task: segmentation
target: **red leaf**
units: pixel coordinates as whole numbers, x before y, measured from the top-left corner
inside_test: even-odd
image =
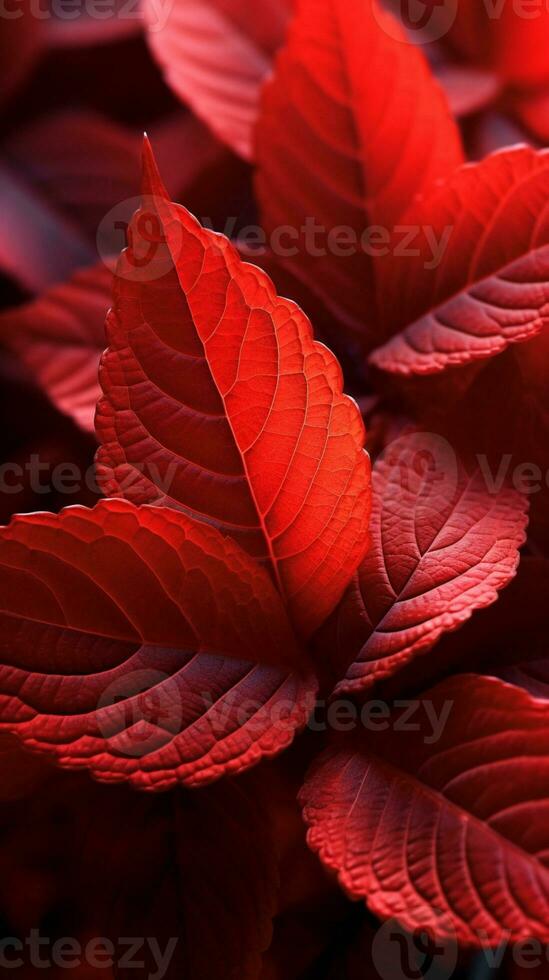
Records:
[[[372,328],[383,311],[376,308],[373,249],[374,241],[360,244],[367,229],[377,228],[375,246],[379,252],[379,233],[386,234],[409,206],[414,195],[452,172],[463,160],[460,138],[443,94],[420,50],[406,39],[396,20],[373,0],[302,0],[290,29],[287,46],[279,56],[274,79],[265,88],[257,134],[257,189],[264,227],[271,238],[280,228],[293,230],[291,246],[300,252],[291,262],[331,306],[337,303],[342,320],[360,336]],[[354,236],[354,245],[329,239],[344,228]],[[312,219],[321,227],[321,237],[310,233]],[[289,241],[285,236],[280,243],[285,248]]]
[[[69,768],[87,767],[102,781],[126,780],[142,788],[163,789],[179,781],[194,785],[248,766],[286,746],[307,717],[315,685],[303,663],[280,600],[266,573],[232,542],[214,529],[168,509],[138,508],[124,501],[103,501],[92,510],[68,508],[59,515],[39,514],[17,518],[0,533],[0,577],[3,597],[0,684],[1,728],[17,733],[29,747],[48,753]]]
[[[135,245],[122,254],[117,271],[114,307],[107,324],[109,348],[102,362],[101,381],[105,396],[98,405],[97,432],[103,445],[98,454],[98,475],[106,496],[124,496],[136,503],[169,503],[213,524],[232,536],[252,555],[268,562],[299,631],[310,634],[332,610],[365,551],[369,501],[369,461],[363,449],[364,431],[357,405],[343,394],[341,370],[331,352],[313,340],[310,322],[295,304],[277,296],[269,278],[257,268],[242,262],[233,246],[224,238],[206,230],[185,210],[168,202],[148,149],[146,154],[145,209],[136,216],[131,237]],[[137,240],[144,222],[149,224],[146,242]],[[151,256],[140,268],[139,247]],[[156,221],[157,227],[153,242],[149,226]]]
[[[421,225],[430,222],[435,239],[443,241],[446,229],[447,244],[435,269],[429,262],[426,244],[417,257],[409,256],[394,263],[385,289],[388,323],[404,329],[371,355],[370,360],[377,367],[399,374],[431,374],[453,365],[461,365],[498,354],[510,345],[535,337],[549,322],[549,153],[518,146],[495,154],[482,162],[461,168],[435,195],[420,202],[410,212]]]
[[[535,937],[549,941],[549,715],[546,704],[533,701],[526,693],[496,680],[467,674],[450,680],[423,695],[419,708],[427,704],[440,720],[450,711],[437,742],[425,710],[418,710],[408,730],[398,730],[398,711],[388,723],[391,730],[376,734],[370,731],[350,736],[321,756],[309,774],[301,798],[309,828],[308,842],[327,866],[337,872],[341,885],[353,898],[365,898],[371,910],[382,919],[394,916],[409,930],[420,928],[462,943],[489,947],[503,942]]]
[[[99,357],[106,344],[104,322],[111,298],[113,273],[105,264],[100,263],[94,267],[81,271],[65,284],[54,287],[32,302],[0,314],[0,343],[17,355],[60,411],[70,416],[85,430],[93,432],[95,409],[100,392],[98,376]]]
[[[339,663],[356,657],[336,690],[342,693],[363,690],[398,671],[414,657],[431,649],[442,633],[460,626],[475,610],[495,602],[498,591],[512,579],[519,561],[518,550],[525,537],[526,501],[515,491],[507,488],[491,493],[479,468],[468,475],[445,440],[430,434],[411,434],[395,440],[374,467],[372,511],[370,528],[371,546],[341,602],[321,631],[319,642],[322,650],[336,650]]]
[[[195,113],[209,125],[218,137],[248,160],[252,155],[252,133],[257,117],[261,87],[271,68],[272,56],[283,41],[293,0],[174,0],[165,19],[165,11],[153,0],[146,0],[144,8],[151,51],[165,71],[166,80],[180,98],[191,106]]]

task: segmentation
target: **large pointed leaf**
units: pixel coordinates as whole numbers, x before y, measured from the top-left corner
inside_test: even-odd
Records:
[[[407,41],[394,18],[380,7],[376,0],[301,0],[286,46],[278,58],[274,78],[265,88],[257,134],[257,187],[263,223],[270,237],[283,230],[280,246],[296,249],[291,261],[331,306],[337,305],[343,320],[361,336],[384,311],[375,309],[374,256],[388,253],[389,232],[408,208],[415,194],[451,173],[463,160],[459,135],[444,96],[419,48]]]
[[[68,768],[87,767],[102,781],[127,780],[143,788],[164,788],[180,781],[193,785],[245,767],[283,748],[306,719],[315,685],[303,664],[280,598],[266,572],[220,532],[170,509],[136,508],[124,501],[104,501],[91,510],[79,507],[65,509],[60,515],[38,514],[17,518],[0,532],[1,634],[0,647],[0,726],[14,732],[32,748],[49,753]]]
[[[425,929],[445,938],[484,947],[534,937],[549,941],[549,712],[546,704],[532,700],[525,692],[494,679],[465,675],[447,681],[423,695],[413,719],[399,710],[384,724],[389,730],[378,733],[362,730],[346,737],[321,756],[311,771],[301,794],[310,845],[338,876],[341,884],[353,898],[364,898],[373,912],[382,918],[396,917],[407,929]]]
[[[295,304],[277,296],[270,279],[256,267],[242,262],[233,246],[224,238],[206,230],[184,209],[169,203],[147,150],[145,208],[136,217],[131,233],[132,246],[122,256],[117,270],[114,306],[107,324],[109,347],[102,362],[101,381],[105,395],[98,406],[97,429],[102,445],[98,455],[98,475],[107,496],[123,495],[136,502],[166,503],[180,508],[232,535],[252,555],[268,562],[299,630],[310,634],[332,610],[365,551],[369,502],[369,461],[363,449],[364,431],[357,404],[342,394],[342,373],[336,360],[324,346],[313,341],[310,322]],[[148,229],[145,243],[138,235],[144,222]]]
[[[453,365],[461,365],[498,354],[510,345],[537,336],[549,324],[549,153],[519,146],[496,153],[479,164],[463,167],[433,195],[416,204],[410,212],[420,224],[431,220],[434,235],[441,241],[447,228],[446,245],[436,268],[429,267],[429,255],[424,247],[419,254],[395,261],[385,290],[387,322],[396,335],[371,355],[373,365],[400,374],[431,374]]]
[[[197,115],[207,123],[220,138],[245,158],[250,158],[253,152],[253,128],[257,118],[261,86],[270,71],[273,54],[283,41],[293,0],[174,0],[167,10],[155,0],[145,0],[144,9],[151,50],[164,70],[167,82],[181,99],[190,105]]]
[[[494,603],[498,591],[512,579],[519,559],[518,550],[525,537],[526,501],[516,491],[505,487],[496,492],[487,486],[483,473],[477,468],[468,473],[457,460],[448,443],[432,434],[411,434],[394,441],[374,467],[372,512],[370,528],[371,546],[340,603],[318,636],[321,649],[335,652],[338,664],[354,658],[337,690],[344,693],[363,689],[399,670],[415,656],[429,651],[442,633],[460,626],[474,610]]]
[[[113,276],[111,270],[102,262],[76,274],[67,283],[54,287],[32,302],[0,314],[0,344],[18,355],[36,381],[61,411],[74,419],[83,429],[93,432],[96,403],[100,394],[98,371],[100,355],[106,344],[104,321],[110,304]]]

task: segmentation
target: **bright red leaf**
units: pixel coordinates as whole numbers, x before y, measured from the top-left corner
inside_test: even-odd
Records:
[[[406,731],[403,711],[397,710],[382,732],[362,731],[346,737],[321,756],[310,771],[301,798],[309,829],[308,841],[327,867],[337,872],[341,885],[354,898],[364,898],[373,912],[383,919],[396,917],[406,929],[429,929],[438,936],[466,944],[487,947],[533,937],[549,941],[549,715],[545,703],[533,701],[525,692],[494,679],[467,674],[444,682],[421,697],[420,709]],[[439,719],[439,739],[434,733],[433,718]]]
[[[323,628],[318,640],[321,650],[334,651],[339,664],[351,663],[337,689],[339,693],[363,690],[400,669],[414,657],[431,649],[442,633],[459,627],[475,610],[495,602],[498,591],[512,579],[519,561],[518,549],[525,539],[526,502],[515,490],[504,488],[494,493],[478,468],[467,472],[444,439],[424,433],[408,435],[394,441],[374,467],[372,511],[370,527],[371,545],[341,602]]]
[[[145,207],[136,217],[129,237],[133,244],[122,256],[117,269],[114,305],[107,324],[109,346],[101,366],[101,382],[105,395],[98,407],[96,426],[102,446],[98,454],[98,477],[107,496],[124,496],[136,503],[163,503],[178,507],[232,535],[251,555],[268,563],[299,631],[309,635],[333,609],[364,553],[369,512],[369,460],[363,449],[364,430],[357,404],[342,394],[342,375],[338,363],[326,347],[313,341],[311,325],[297,305],[277,296],[270,279],[256,267],[243,262],[227,239],[203,229],[185,209],[169,203],[148,148],[145,157]],[[138,237],[146,224],[146,238]]]
[[[79,507],[65,509],[60,515],[38,514],[17,518],[0,532],[1,621],[0,716],[2,728],[16,733],[28,746],[53,756],[68,768],[88,767],[102,782],[127,780],[141,788],[163,789],[181,781],[193,786],[248,766],[286,746],[307,718],[315,685],[304,664],[279,597],[266,572],[220,532],[171,509],[137,508],[124,501],[103,501],[92,510]]]
[[[433,268],[425,244],[418,255],[394,261],[385,288],[388,329],[399,332],[369,357],[374,366],[399,374],[429,374],[496,355],[509,346],[539,335],[549,322],[549,152],[516,147],[496,153],[478,164],[463,167],[433,195],[417,202],[408,216],[423,224],[430,220],[434,236],[442,242],[446,231],[446,244],[437,267]]]
[[[296,250],[288,264],[303,276],[359,337],[372,330],[384,310],[376,308],[373,253],[387,252],[388,235],[416,194],[452,172],[463,160],[460,138],[443,93],[418,47],[407,41],[396,20],[373,0],[301,0],[286,46],[278,58],[274,78],[265,88],[257,131],[257,189],[263,224],[270,237],[290,227],[292,240],[284,233],[279,246]],[[320,232],[311,231],[313,218]]]

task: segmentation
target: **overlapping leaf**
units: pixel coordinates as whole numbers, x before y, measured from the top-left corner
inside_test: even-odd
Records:
[[[48,753],[69,768],[88,767],[100,781],[127,780],[141,788],[165,788],[179,781],[194,785],[246,767],[286,746],[307,717],[315,685],[302,660],[280,599],[266,572],[233,543],[214,529],[171,510],[134,506],[124,501],[103,501],[92,510],[69,508],[59,515],[39,514],[17,518],[0,532],[1,638],[0,727],[16,733],[29,747]]]
[[[302,0],[290,29],[287,45],[278,57],[274,78],[265,88],[257,134],[257,188],[263,224],[284,258],[334,307],[342,320],[362,338],[384,311],[376,309],[374,263],[376,255],[387,256],[391,228],[398,223],[416,193],[431,186],[437,179],[448,176],[463,160],[460,139],[445,98],[419,48],[408,42],[397,21],[374,0]],[[279,243],[276,238],[279,228],[285,232]]]
[[[333,745],[313,766],[301,795],[310,844],[352,897],[365,899],[372,911],[383,919],[396,917],[407,930],[424,929],[443,938],[483,947],[535,937],[546,943],[549,937],[549,714],[545,703],[532,700],[525,692],[494,679],[465,674],[443,683],[422,696],[420,708],[429,705],[433,717],[444,720],[437,739],[426,711],[420,710],[407,730],[402,711],[395,712],[382,733],[360,731]]]
[[[446,231],[446,244],[436,269],[430,268],[425,246],[417,256],[394,261],[386,284],[387,320],[395,336],[370,356],[374,366],[402,375],[436,373],[449,366],[462,365],[500,353],[505,347],[536,337],[549,322],[549,153],[520,147],[499,151],[479,164],[463,167],[433,195],[416,204],[411,213],[420,224],[430,219],[435,237],[441,241]]]
[[[321,650],[335,651],[337,664],[351,663],[337,689],[340,693],[361,690],[403,668],[415,655],[429,651],[443,632],[454,629],[468,619],[473,611],[495,602],[498,591],[513,578],[519,559],[518,550],[525,537],[526,502],[515,490],[504,487],[496,492],[488,486],[480,468],[469,472],[459,463],[447,441],[434,435],[416,433],[395,440],[374,467],[372,514],[370,526],[371,546],[340,603],[322,630],[318,640]]]
[[[253,153],[253,128],[257,118],[261,86],[270,71],[273,54],[283,41],[293,0],[174,0],[167,14],[155,0],[146,0],[144,8],[151,50],[164,70],[166,80],[180,98],[185,102],[212,128],[215,133],[238,153],[248,159]]]
[[[52,288],[33,301],[0,314],[0,344],[18,355],[36,381],[61,411],[71,417],[86,431],[93,432],[95,410],[100,391],[98,379],[99,358],[106,345],[104,321],[111,301],[113,276],[107,265],[102,262],[78,273],[66,283]]]
[[[99,437],[98,474],[106,496],[122,495],[137,503],[163,503],[178,507],[230,534],[253,556],[268,563],[300,632],[310,634],[332,610],[365,551],[369,503],[369,463],[363,448],[364,432],[357,404],[342,394],[342,373],[332,353],[313,340],[310,322],[295,304],[277,296],[270,279],[257,268],[243,262],[227,239],[203,229],[186,210],[169,203],[147,148],[144,209],[137,215],[129,236],[133,245],[122,255],[116,275],[115,302],[107,324],[109,347],[102,362],[101,381],[105,396],[99,404],[96,424]]]

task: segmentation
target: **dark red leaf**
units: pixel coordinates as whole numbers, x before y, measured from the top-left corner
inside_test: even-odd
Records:
[[[364,553],[369,512],[369,460],[363,449],[364,429],[357,405],[343,394],[341,369],[331,352],[313,340],[311,324],[296,304],[277,296],[270,279],[256,267],[242,262],[229,240],[204,229],[185,209],[169,203],[147,148],[144,208],[136,217],[130,234],[134,245],[122,255],[117,269],[114,306],[107,324],[109,347],[102,362],[101,381],[105,396],[98,405],[97,430],[102,445],[98,454],[98,475],[106,496],[124,496],[136,503],[165,503],[182,509],[232,535],[250,554],[268,563],[287,602],[294,623],[303,634],[310,634],[332,610]],[[140,229],[148,221],[147,239],[139,239]]]
[[[172,510],[145,507],[137,509],[125,501],[103,501],[92,510],[69,508],[57,515],[41,514],[21,516],[0,532],[0,577],[3,597],[0,684],[0,719],[2,728],[16,733],[29,747],[47,753],[69,768],[88,767],[102,782],[127,780],[142,788],[163,789],[180,781],[192,786],[244,768],[284,748],[307,718],[315,685],[304,664],[279,597],[266,572],[220,532]]]
[[[516,146],[500,152],[475,165],[464,166],[433,195],[416,204],[410,213],[420,225],[429,222],[438,242],[446,236],[446,246],[435,269],[430,263],[425,244],[417,256],[409,256],[393,263],[385,289],[389,327],[400,332],[371,355],[370,360],[376,367],[402,375],[436,373],[450,366],[462,365],[498,354],[511,345],[533,338],[549,324],[549,153]]]
[[[430,650],[443,632],[457,628],[470,617],[473,611],[493,603],[501,589],[513,578],[519,559],[518,549],[525,539],[526,501],[516,491],[505,487],[497,492],[488,487],[483,473],[477,468],[467,473],[446,441],[434,435],[419,433],[404,436],[392,442],[374,467],[372,513],[370,526],[371,546],[344,596],[317,639],[321,650],[335,651],[338,664],[355,658],[337,689],[340,693],[362,690],[397,672],[413,658]]]
[[[100,251],[101,257],[119,252],[123,242],[122,229],[114,227],[115,222],[129,222],[138,205],[137,189],[140,175],[142,135],[94,111],[66,109],[37,118],[17,128],[2,144],[3,157],[12,170],[22,176],[29,187],[61,217],[74,223]],[[176,193],[188,193],[193,181],[209,165],[220,158],[223,149],[202,123],[182,109],[155,126],[151,133],[167,184]]]
[[[74,419],[84,430],[93,432],[96,404],[100,394],[98,378],[99,358],[106,345],[104,321],[111,301],[113,276],[112,271],[102,262],[95,266],[79,272],[65,284],[54,287],[32,302],[0,314],[0,344],[17,355],[39,385],[48,395],[59,410]]]
[[[330,748],[311,769],[301,796],[310,844],[327,867],[337,872],[341,885],[354,898],[364,898],[372,911],[383,919],[395,916],[406,929],[426,929],[443,938],[483,947],[535,937],[547,943],[549,936],[549,715],[546,704],[531,699],[525,692],[497,680],[464,674],[442,684],[423,695],[419,708],[427,704],[438,719],[446,718],[437,741],[425,710],[417,710],[413,726],[399,730],[405,719],[399,709],[388,723],[390,730],[379,733],[360,731]]]
[[[60,214],[19,176],[16,170],[0,165],[0,208],[2,215],[2,228],[0,232],[0,271],[13,279],[29,293],[37,293],[51,285],[66,280],[75,269],[93,263],[94,251],[86,237],[75,224]]]

